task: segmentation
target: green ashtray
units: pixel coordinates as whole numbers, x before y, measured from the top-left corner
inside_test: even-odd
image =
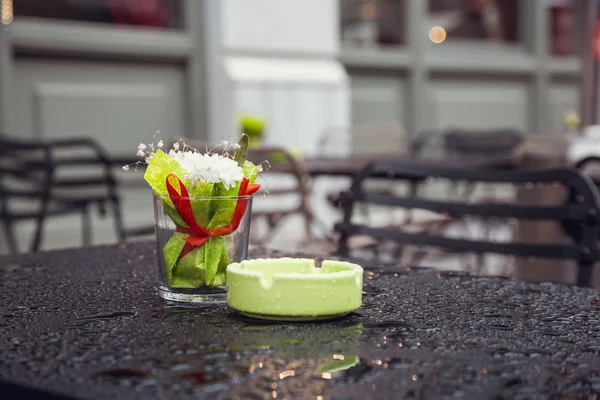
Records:
[[[255,318],[288,321],[302,321],[328,319],[345,315],[359,308],[362,303],[363,269],[359,265],[347,262],[327,260],[323,261],[321,267],[317,268],[313,259],[279,258],[277,259],[255,259],[230,264],[227,269],[227,298],[229,306],[243,314]]]

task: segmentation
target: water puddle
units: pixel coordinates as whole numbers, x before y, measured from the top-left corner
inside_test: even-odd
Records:
[[[137,315],[136,313],[132,312],[120,311],[122,312],[115,312],[107,314],[102,314],[76,319],[68,328],[80,328],[93,323],[100,321],[106,321],[118,319],[123,318],[131,318]]]
[[[417,329],[412,325],[401,321],[389,320],[390,321],[385,321],[370,323],[363,323],[363,327],[366,328],[396,328]]]
[[[80,321],[85,321],[104,320],[108,320],[121,318],[126,317],[132,317],[136,315],[137,314],[133,312],[129,312],[124,311],[120,312],[116,312],[108,314],[104,314],[87,317],[81,318],[77,320]]]
[[[183,316],[196,315],[212,315],[226,311],[226,307],[200,306],[189,307],[171,306],[167,306],[159,308],[151,310],[149,316],[151,319],[164,320]],[[212,311],[217,311],[217,313],[212,313]],[[210,321],[216,323],[219,321]],[[222,321],[226,321],[225,319]]]

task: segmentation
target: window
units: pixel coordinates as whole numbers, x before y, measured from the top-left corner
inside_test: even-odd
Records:
[[[406,31],[404,21],[405,0],[341,0],[341,17],[342,41],[347,44],[356,47],[391,46],[401,45],[405,43]]]
[[[548,6],[550,30],[550,49],[552,54],[558,56],[573,55],[579,52],[581,48],[577,40],[578,33],[575,28],[575,9],[573,0],[550,0]]]
[[[463,40],[512,44],[516,43],[520,40],[519,23],[519,0],[429,0],[430,27],[439,26],[445,30],[448,40]]]
[[[182,27],[182,0],[50,0],[13,0],[14,14],[17,19],[22,16],[55,19],[69,20],[148,27],[163,29]]]

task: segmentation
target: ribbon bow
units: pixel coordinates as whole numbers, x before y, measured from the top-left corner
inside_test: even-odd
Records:
[[[229,235],[237,229],[247,208],[248,199],[238,198],[241,196],[249,196],[253,194],[260,188],[260,184],[249,184],[247,177],[242,179],[238,193],[238,197],[232,221],[227,225],[210,230],[208,230],[198,225],[194,217],[188,192],[182,181],[174,174],[169,174],[166,179],[166,185],[169,196],[177,212],[188,227],[177,226],[177,232],[189,234],[183,239],[186,243],[180,254],[179,259],[183,258],[187,254],[193,249],[202,245],[207,242],[210,237]],[[170,182],[171,178],[175,178],[179,185],[179,191]]]

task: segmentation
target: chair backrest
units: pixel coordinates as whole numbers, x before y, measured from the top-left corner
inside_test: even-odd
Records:
[[[486,156],[492,154],[507,154],[513,151],[524,141],[525,137],[521,132],[513,129],[503,129],[479,131],[472,131],[458,130],[454,129],[449,131],[444,134],[444,143],[447,151],[459,157],[466,156]]]
[[[20,220],[36,220],[31,251],[37,251],[40,243],[43,221],[47,216],[80,212],[91,204],[98,205],[103,212],[108,203],[113,209],[118,238],[123,238],[123,232],[116,178],[112,169],[114,165],[102,147],[94,139],[81,137],[44,140],[35,138],[19,139],[6,135],[0,135],[0,215],[5,225]]]
[[[344,212],[343,220],[334,227],[340,234],[338,252],[345,257],[349,252],[347,240],[353,235],[363,235],[408,244],[441,248],[457,253],[494,253],[525,257],[533,257],[575,260],[579,265],[578,285],[590,285],[593,262],[600,259],[598,244],[598,233],[600,213],[597,190],[589,178],[572,169],[537,171],[506,171],[459,167],[451,164],[397,159],[384,159],[371,163],[355,176],[350,190],[341,194],[341,202]],[[456,217],[468,215],[489,218],[556,221],[561,224],[572,239],[572,243],[559,243],[543,244],[530,242],[506,243],[458,238],[452,238],[425,232],[411,233],[396,227],[375,227],[353,222],[352,218],[356,205],[362,203],[410,209],[421,209]],[[453,182],[472,182],[533,185],[538,184],[559,184],[565,187],[570,194],[563,204],[551,206],[538,205],[470,203],[448,200],[417,198],[397,193],[369,192],[365,182],[371,179],[413,180],[439,178]]]
[[[432,159],[446,159],[451,158],[457,161],[469,160],[473,162],[486,160],[489,167],[496,168],[514,167],[520,155],[518,149],[526,138],[523,133],[515,129],[505,129],[479,130],[446,129],[422,131],[414,137],[410,145],[410,155]]]
[[[51,148],[48,144],[39,142],[18,140],[4,135],[0,135],[0,218],[6,219],[11,217],[14,207],[28,207],[36,215],[43,215],[51,194],[52,183],[56,166]]]

